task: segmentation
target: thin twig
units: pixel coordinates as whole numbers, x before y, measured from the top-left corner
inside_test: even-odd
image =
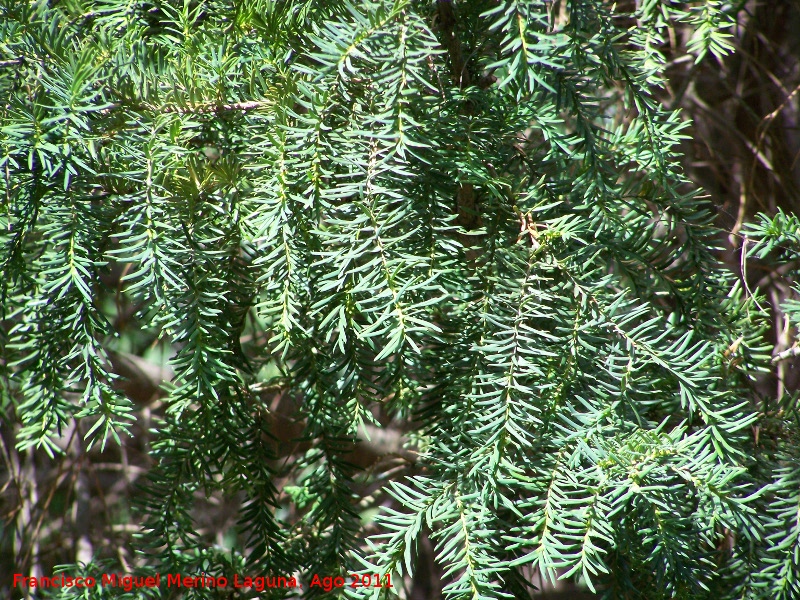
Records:
[[[784,360],[798,356],[800,356],[800,347],[796,341],[791,347],[779,353],[773,357],[771,362],[774,364]]]
[[[265,101],[246,101],[226,104],[209,103],[193,106],[182,107],[176,106],[169,106],[163,107],[147,106],[153,110],[159,110],[163,112],[170,113],[188,114],[195,113],[207,113],[227,111],[235,111],[239,110],[244,111],[257,109],[265,107],[271,106],[273,102]]]
[[[764,313],[768,312],[759,304],[758,301],[751,291],[747,282],[746,271],[746,253],[748,242],[748,237],[744,234],[741,248],[740,267],[742,281],[747,295],[752,298],[757,307]]]
[[[161,106],[145,103],[143,103],[130,107],[135,110],[146,110],[160,113],[173,114],[204,114],[234,111],[246,111],[269,107],[274,105],[271,101],[261,100],[235,102],[226,104],[208,103],[187,106],[169,105]],[[102,110],[103,113],[124,107],[125,103],[112,103]]]

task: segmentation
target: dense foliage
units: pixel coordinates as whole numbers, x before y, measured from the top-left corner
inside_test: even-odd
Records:
[[[764,216],[743,230],[738,273],[723,265],[712,207],[679,166],[687,123],[661,103],[667,40],[676,23],[691,33],[684,46],[697,64],[723,56],[740,7],[717,1],[684,3],[649,0],[628,7],[598,0],[370,1],[75,0],[49,3],[6,0],[0,10],[0,190],[2,397],[14,412],[16,452],[84,455],[126,445],[128,435],[147,436],[148,471],[134,518],[121,509],[120,522],[136,522],[135,555],[109,547],[84,548],[68,571],[299,574],[309,596],[308,574],[393,573],[396,587],[348,593],[408,597],[422,543],[432,543],[446,598],[528,598],[542,579],[571,579],[612,598],[795,598],[800,596],[800,453],[795,397],[767,397],[755,385],[773,363],[794,358],[796,345],[770,357],[763,297],[746,283],[747,256],[784,263],[787,280],[796,275],[800,225],[795,215]],[[153,360],[161,352],[173,373],[156,404],[126,391],[126,364]],[[404,438],[359,469],[365,445],[385,431]],[[235,522],[209,523],[208,502],[234,505]],[[95,596],[166,595],[166,590],[97,589]],[[231,590],[197,589],[185,597],[230,597]],[[800,304],[788,301],[786,317],[797,324]]]

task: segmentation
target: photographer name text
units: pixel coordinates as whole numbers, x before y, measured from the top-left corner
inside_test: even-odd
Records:
[[[231,577],[220,576],[215,577],[204,574],[196,575],[185,575],[173,573],[144,576],[125,575],[109,573],[96,577],[86,576],[71,576],[62,574],[50,576],[27,576],[17,573],[13,577],[13,587],[20,587],[32,589],[53,588],[88,588],[101,587],[120,588],[128,592],[138,588],[156,588],[164,585],[168,588],[216,588],[249,589],[260,592],[272,588],[303,588],[303,584],[294,576],[251,576],[235,574]],[[341,588],[392,588],[391,573],[381,574],[358,574],[354,573],[347,576],[325,576],[314,574],[307,578],[309,588],[318,588],[326,593]]]

